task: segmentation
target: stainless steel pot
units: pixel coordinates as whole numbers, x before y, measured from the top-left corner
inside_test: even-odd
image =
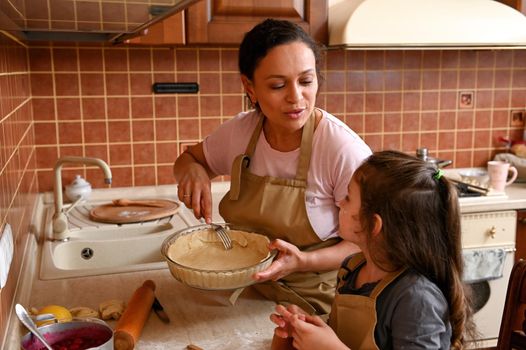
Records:
[[[428,149],[424,147],[416,149],[416,156],[421,159],[427,162],[428,163],[434,164],[437,168],[442,168],[452,164],[452,160],[443,160],[432,157],[428,155]]]
[[[69,322],[57,323],[43,326],[38,328],[40,332],[50,344],[54,347],[60,343],[74,342],[76,338],[80,342],[81,340],[85,342],[85,346],[78,349],[113,350],[113,330],[104,321],[93,318],[87,318],[85,319],[75,319]],[[45,348],[41,342],[30,332],[22,337],[21,342],[21,349],[26,350],[40,350]]]

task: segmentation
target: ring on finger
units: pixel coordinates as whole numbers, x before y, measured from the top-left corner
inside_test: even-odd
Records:
[[[190,197],[193,195],[189,194],[184,194],[183,197],[188,198],[186,197]]]

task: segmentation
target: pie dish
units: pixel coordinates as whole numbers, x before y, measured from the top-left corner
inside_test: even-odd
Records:
[[[252,275],[267,268],[276,256],[276,252],[268,250],[269,239],[265,235],[258,233],[253,229],[223,223],[233,243],[232,249],[225,250],[221,241],[210,224],[189,227],[179,231],[166,238],[161,247],[161,253],[166,261],[173,277],[185,284],[192,287],[209,290],[225,290],[242,288],[255,283]]]

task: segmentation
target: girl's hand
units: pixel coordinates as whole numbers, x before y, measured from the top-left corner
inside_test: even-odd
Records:
[[[277,280],[288,275],[293,272],[300,270],[304,263],[305,259],[305,253],[301,251],[294,245],[280,239],[276,239],[269,244],[269,250],[277,249],[278,253],[277,257],[268,268],[253,275],[254,279],[260,282],[270,280]]]
[[[290,323],[295,315],[299,315],[304,316],[308,314],[305,311],[296,305],[291,304],[286,307],[278,304],[275,309],[277,313],[271,314],[270,319],[273,323],[277,325],[274,332],[275,335],[281,338],[287,338],[291,336],[291,330]]]
[[[331,350],[349,349],[338,337],[334,332],[320,317],[308,315],[294,314],[290,320],[289,326],[291,334],[293,338],[293,345],[295,349],[302,350],[332,349]]]

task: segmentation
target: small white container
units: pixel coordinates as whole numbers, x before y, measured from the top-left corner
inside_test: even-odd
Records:
[[[71,184],[66,186],[65,194],[68,199],[73,202],[77,200],[81,196],[84,200],[88,199],[90,194],[91,194],[92,188],[89,182],[88,182],[83,178],[79,175],[76,175],[76,177]]]

